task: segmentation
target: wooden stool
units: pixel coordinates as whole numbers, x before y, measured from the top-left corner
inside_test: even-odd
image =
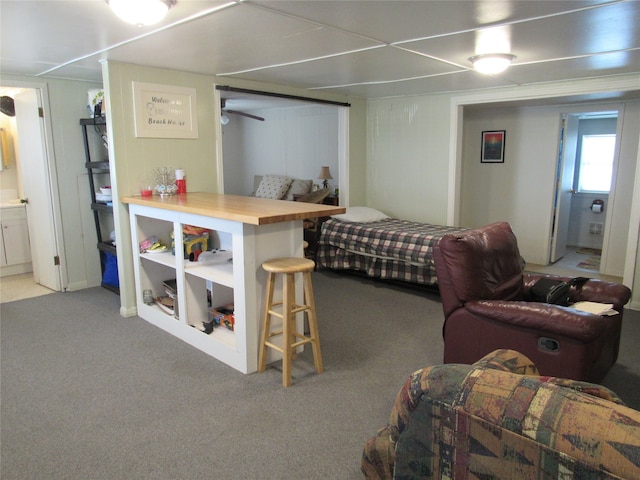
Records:
[[[258,371],[262,372],[266,369],[267,353],[267,346],[283,353],[283,385],[288,388],[291,384],[291,365],[293,354],[298,346],[308,343],[312,343],[315,368],[317,373],[322,373],[323,369],[317,325],[315,306],[311,280],[311,273],[315,266],[315,261],[303,258],[278,258],[264,262],[261,267],[268,272],[263,320],[259,350]],[[304,305],[295,304],[295,273],[303,273]],[[297,313],[306,311],[309,327],[309,337],[297,331],[295,319]],[[277,274],[283,274],[283,301],[273,302],[275,280]],[[282,329],[271,331],[271,316],[282,318]],[[282,335],[282,347],[276,345],[269,340],[273,337]],[[273,309],[279,305],[283,307],[281,313]]]

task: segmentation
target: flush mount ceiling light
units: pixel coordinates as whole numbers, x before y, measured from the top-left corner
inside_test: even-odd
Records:
[[[164,18],[170,8],[175,5],[176,0],[106,0],[110,7],[117,16],[125,22],[140,26],[145,26],[155,24]]]
[[[475,70],[484,74],[496,74],[502,72],[508,68],[516,56],[511,54],[481,54],[470,57],[469,59],[473,65]]]

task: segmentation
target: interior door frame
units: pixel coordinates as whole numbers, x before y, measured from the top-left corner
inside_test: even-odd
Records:
[[[578,121],[577,116],[564,111],[560,113],[561,119],[561,134],[559,140],[556,170],[556,183],[554,191],[551,238],[547,259],[552,263],[556,262],[566,254],[567,237],[573,190],[573,180],[575,173],[575,169],[577,145]]]
[[[50,189],[51,213],[51,223],[54,227],[52,234],[56,242],[59,261],[57,272],[59,291],[66,291],[68,284],[68,277],[63,236],[61,207],[55,155],[53,144],[53,130],[51,119],[48,86],[46,82],[21,81],[8,79],[1,79],[2,87],[31,89],[35,90],[38,98],[39,107],[43,111],[42,128],[42,145],[46,163],[44,173]]]

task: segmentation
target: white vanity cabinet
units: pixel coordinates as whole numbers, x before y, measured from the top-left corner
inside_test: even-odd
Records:
[[[188,194],[164,198],[126,197],[121,200],[129,204],[138,316],[180,338],[184,341],[244,373],[257,371],[259,332],[266,275],[260,266],[266,260],[277,257],[303,257],[303,219],[314,216],[324,216],[344,212],[345,208],[237,196],[201,193]],[[189,261],[183,258],[183,229],[185,225],[205,228],[211,232],[209,248],[219,248],[231,253],[232,260]],[[233,331],[220,325],[208,335],[196,327],[208,320],[209,299],[213,307],[233,303],[235,326]],[[176,279],[177,297],[177,315],[171,315],[155,304],[144,304],[143,294],[144,290],[152,290],[155,297],[164,293],[163,281]],[[139,243],[155,236],[165,245],[171,245],[173,235],[175,255],[171,250],[161,253],[140,253]]]
[[[0,266],[7,267],[21,265],[26,265],[31,263],[30,243],[26,213],[24,205],[14,205],[6,207],[2,207],[0,214],[0,242],[2,242],[0,252]],[[13,272],[8,274],[18,273],[22,273],[23,269],[19,272]],[[32,270],[28,268],[26,271]]]

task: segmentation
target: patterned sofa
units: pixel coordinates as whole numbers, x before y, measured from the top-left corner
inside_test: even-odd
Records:
[[[526,356],[511,350],[496,350],[472,365],[448,364],[424,368],[411,375],[398,394],[387,425],[366,443],[362,459],[362,471],[368,479],[584,479],[640,479],[640,413],[625,406],[613,392],[598,385],[573,380],[539,376],[537,369]]]

